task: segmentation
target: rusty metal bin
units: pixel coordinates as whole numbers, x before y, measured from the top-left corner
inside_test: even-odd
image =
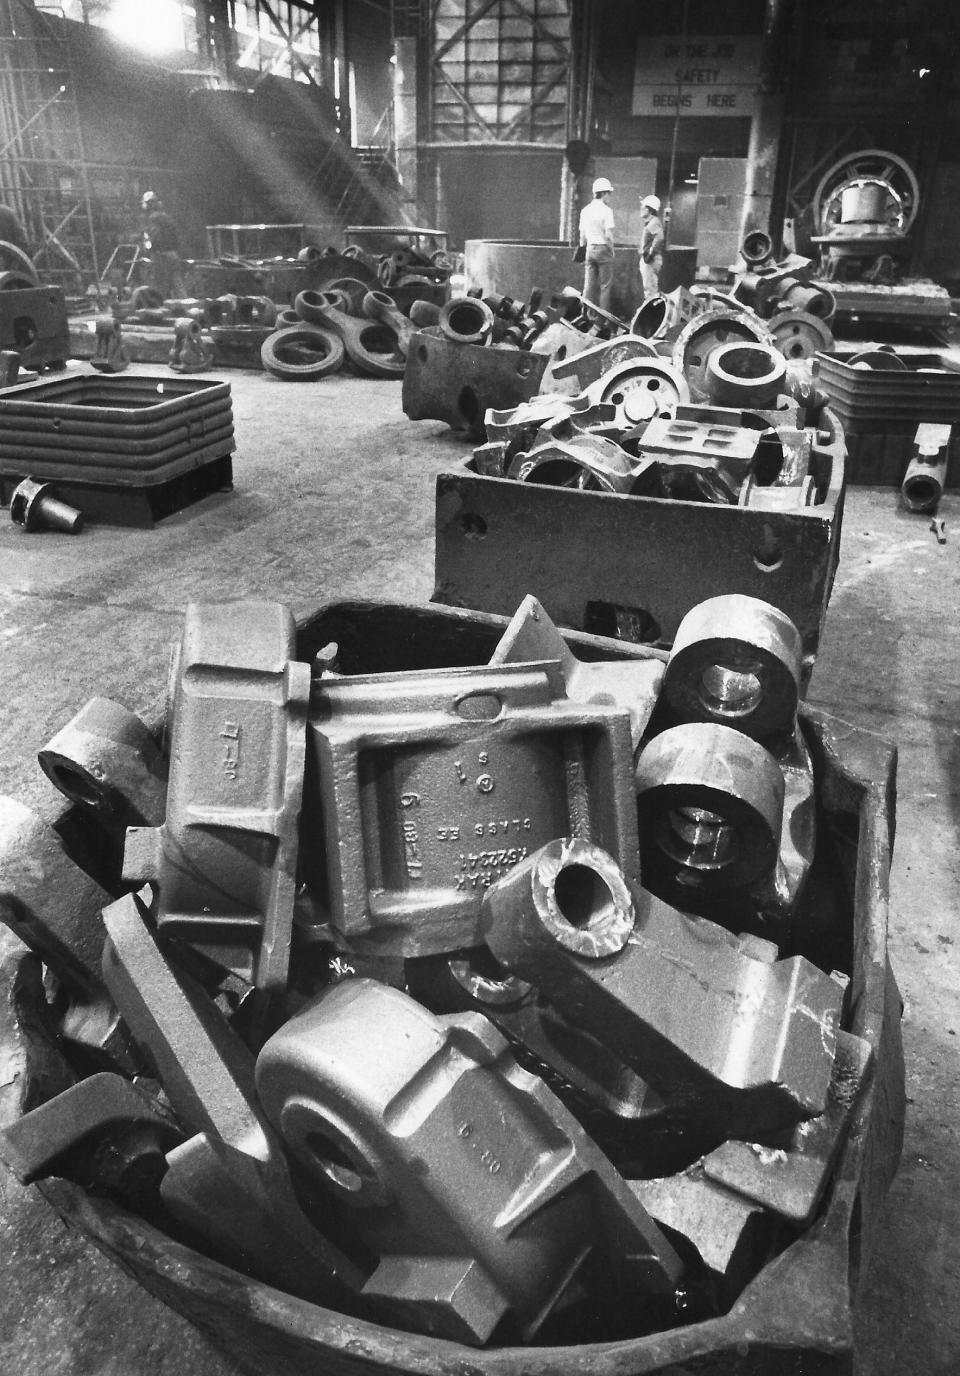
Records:
[[[67,1223],[79,1228],[146,1289],[194,1322],[244,1370],[263,1376],[354,1376],[386,1370],[420,1376],[687,1376],[694,1371],[712,1376],[849,1376],[853,1369],[851,1316],[859,1278],[901,1149],[904,1100],[899,994],[886,956],[888,881],[893,837],[895,750],[877,737],[804,706],[800,720],[817,769],[820,838],[803,927],[809,933],[800,952],[850,974],[849,1030],[870,1041],[874,1068],[817,1217],[809,1229],[763,1268],[725,1316],[634,1340],[569,1346],[476,1350],[351,1319],[267,1287],[186,1247],[146,1221],[63,1180],[48,1180],[38,1187]],[[322,609],[299,626],[298,655],[307,661],[331,639],[339,642],[341,667],[348,673],[484,662],[501,634],[506,618],[437,607],[405,607],[379,603],[338,603]],[[19,1062],[16,1089],[0,1090],[0,1120],[11,1113],[11,1093],[30,1106],[57,1088],[56,1051],[30,1032],[28,967],[34,956],[1,970],[0,1041]],[[658,651],[572,634],[569,640],[583,659],[657,655]]]
[[[845,480],[845,450],[841,431],[831,421],[830,440],[813,448],[820,502],[813,506],[775,512],[712,503],[604,493],[538,485],[479,474],[472,458],[436,479],[435,602],[510,615],[528,592],[536,596],[556,623],[613,635],[616,614],[622,608],[651,631],[641,639],[670,644],[684,615],[699,602],[718,594],[737,593],[757,597],[783,609],[801,632],[805,656],[816,655],[839,555]]]

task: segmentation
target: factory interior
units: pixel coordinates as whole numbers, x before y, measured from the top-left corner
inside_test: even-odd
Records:
[[[960,1368],[959,1037],[960,1023],[960,8],[951,0],[678,0],[0,0],[0,1259],[0,1376],[816,1376],[953,1376]]]

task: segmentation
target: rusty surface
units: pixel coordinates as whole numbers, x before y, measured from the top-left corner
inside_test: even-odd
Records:
[[[397,1317],[459,1342],[485,1343],[499,1327],[529,1342],[574,1283],[604,1286],[598,1303],[631,1303],[630,1294],[672,1296],[682,1278],[680,1259],[614,1170],[542,1081],[518,1068],[503,1037],[481,1016],[467,1013],[437,1018],[404,994],[368,980],[353,980],[334,989],[290,1020],[259,1053],[256,1080],[266,1112],[297,1160],[350,1210],[355,1230],[380,1261],[363,1288]]]

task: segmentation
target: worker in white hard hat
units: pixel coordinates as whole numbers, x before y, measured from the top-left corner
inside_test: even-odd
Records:
[[[640,258],[639,269],[644,292],[644,299],[648,299],[659,292],[659,278],[663,263],[664,237],[663,225],[659,217],[661,206],[660,199],[654,195],[647,195],[641,199],[641,210],[642,232],[639,252]]]
[[[579,237],[580,251],[577,256],[585,262],[583,299],[609,311],[614,265],[614,217],[608,201],[613,189],[609,179],[599,176],[593,183],[593,198],[579,214]]]

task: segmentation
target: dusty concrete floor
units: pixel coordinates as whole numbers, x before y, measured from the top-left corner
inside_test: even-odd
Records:
[[[304,386],[281,384],[261,374],[230,372],[238,442],[234,494],[207,499],[147,531],[91,526],[81,537],[27,535],[0,519],[0,728],[0,789],[51,813],[59,803],[36,764],[36,751],[90,696],[100,693],[148,711],[162,698],[168,654],[187,600],[250,595],[284,600],[300,615],[326,601],[358,595],[423,602],[433,589],[433,476],[465,449],[437,422],[411,423],[401,413],[399,384],[340,377]],[[945,1376],[960,1370],[960,1317],[956,1305],[960,1244],[957,1037],[960,1021],[958,878],[960,679],[960,496],[943,501],[949,542],[938,546],[924,519],[901,513],[893,490],[853,489],[848,495],[840,568],[810,697],[819,706],[899,741],[900,750],[899,828],[893,875],[891,954],[904,996],[909,1115],[903,1160],[865,1287],[858,1323],[860,1376]],[[0,1372],[29,1376],[180,1376],[227,1376],[235,1367],[188,1324],[144,1293],[0,1168]]]

